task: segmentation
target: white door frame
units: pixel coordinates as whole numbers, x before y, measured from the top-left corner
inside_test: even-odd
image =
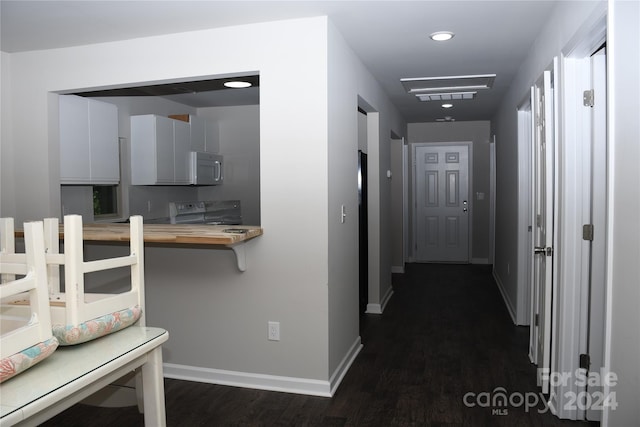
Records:
[[[533,245],[532,240],[533,218],[533,208],[531,204],[532,196],[532,158],[534,126],[533,121],[532,105],[533,88],[518,107],[518,204],[519,208],[518,217],[518,297],[513,315],[516,325],[533,325],[531,305],[532,297],[532,281]],[[532,363],[536,363],[535,356],[530,350],[529,356]]]
[[[402,164],[403,196],[403,261],[405,264],[410,261],[411,257],[409,233],[409,173],[408,160],[409,162],[409,147],[403,136],[402,139]]]
[[[416,207],[416,178],[416,149],[419,147],[439,147],[456,146],[464,145],[468,146],[468,190],[469,194],[468,199],[469,206],[468,215],[468,261],[470,264],[472,259],[473,235],[473,213],[474,209],[473,202],[473,141],[456,141],[451,142],[423,142],[411,144],[411,160],[412,198],[411,202],[412,206],[412,219],[411,242],[411,259],[416,260],[416,232],[417,228]]]
[[[575,373],[579,366],[579,358],[585,338],[580,328],[586,318],[585,314],[589,279],[589,243],[582,239],[582,225],[589,223],[587,219],[590,203],[590,169],[586,165],[590,164],[590,145],[585,142],[591,140],[591,111],[583,105],[583,91],[591,87],[591,74],[590,55],[606,40],[606,4],[601,12],[595,16],[563,51],[560,74],[561,88],[560,94],[562,109],[560,119],[560,140],[562,163],[560,171],[563,197],[560,202],[558,258],[562,261],[557,277],[563,285],[556,294],[557,310],[554,325],[556,336],[553,356],[552,372],[561,375],[570,375],[570,380],[551,385],[549,404],[551,411],[561,418],[576,419],[584,416],[584,411],[578,411],[576,405],[567,406],[569,399],[582,391],[576,383]]]

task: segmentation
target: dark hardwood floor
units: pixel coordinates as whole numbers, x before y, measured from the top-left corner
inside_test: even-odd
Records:
[[[405,274],[393,276],[394,293],[383,315],[365,315],[362,320],[362,338],[364,346],[333,398],[322,398],[165,379],[167,426],[466,426],[556,426],[593,427],[599,424],[561,420],[545,411],[543,404],[527,409],[518,397],[533,399],[538,392],[535,378],[536,368],[527,360],[528,328],[514,326],[493,280],[489,266],[459,265],[409,264]],[[144,425],[143,418],[134,407],[113,409],[76,405],[47,422],[44,426],[87,427]],[[514,404],[490,407],[483,398],[496,395],[500,386]]]

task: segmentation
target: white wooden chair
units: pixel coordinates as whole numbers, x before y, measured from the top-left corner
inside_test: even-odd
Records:
[[[46,257],[52,325],[55,334],[62,345],[78,344],[118,330],[131,324],[133,315],[140,326],[145,326],[144,307],[144,250],[142,216],[134,216],[130,217],[130,255],[85,262],[82,226],[82,217],[78,215],[66,215],[64,219],[64,254],[59,254],[59,227],[57,219],[45,219],[44,226],[45,243],[47,251]],[[112,269],[130,266],[131,289],[121,293],[112,294],[85,292],[85,274]],[[59,266],[64,265],[65,291],[60,293]],[[18,297],[10,301],[3,299],[4,304],[21,304]],[[11,242],[7,242],[7,250],[13,252],[16,247]],[[13,234],[4,231],[3,235]]]
[[[25,254],[13,254],[13,219],[3,219],[0,223],[1,248],[0,257],[0,270],[3,279],[0,285],[0,299],[6,299],[18,295],[22,297],[27,296],[28,304],[26,308],[28,321],[13,318],[11,314],[2,316],[2,333],[0,337],[0,358],[2,362],[0,369],[0,382],[8,379],[48,357],[58,347],[58,342],[52,335],[52,328],[49,305],[43,226],[42,222],[30,222],[24,224]]]

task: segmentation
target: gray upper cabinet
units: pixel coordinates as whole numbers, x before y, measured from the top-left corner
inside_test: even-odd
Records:
[[[191,151],[197,151],[218,154],[220,148],[219,127],[217,122],[202,117],[190,115],[189,120],[191,131]]]
[[[60,184],[118,184],[120,179],[118,128],[118,111],[115,105],[91,99],[73,95],[60,95],[59,100],[60,160]]]
[[[189,184],[190,178],[189,162],[190,140],[190,130],[189,123],[165,117],[164,116],[150,115],[131,116],[131,159],[132,185],[180,185]]]

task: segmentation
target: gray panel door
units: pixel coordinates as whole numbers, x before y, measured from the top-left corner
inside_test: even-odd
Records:
[[[454,262],[465,263],[469,262],[469,149],[468,145],[424,146],[415,146],[414,158],[415,174],[414,198],[415,202],[415,260],[421,262]]]

